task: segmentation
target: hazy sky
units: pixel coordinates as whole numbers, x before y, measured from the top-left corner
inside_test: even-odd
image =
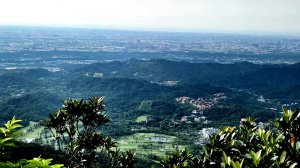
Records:
[[[105,0],[11,0],[0,0],[0,25],[17,25],[66,26],[112,28],[138,29],[155,30],[188,31],[210,31],[214,32],[218,31],[241,32],[263,32],[300,33],[300,0]]]

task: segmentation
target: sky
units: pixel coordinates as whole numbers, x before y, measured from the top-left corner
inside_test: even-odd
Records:
[[[29,25],[46,26],[69,27],[80,27],[103,28],[146,30],[181,31],[201,32],[205,31],[212,32],[260,32],[298,34],[300,33],[300,0],[104,0],[6,0],[0,0],[0,25]]]

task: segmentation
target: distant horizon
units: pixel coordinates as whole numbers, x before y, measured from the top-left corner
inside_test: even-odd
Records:
[[[170,29],[155,29],[139,28],[119,27],[108,27],[102,26],[104,27],[88,26],[79,26],[51,25],[43,25],[15,24],[0,24],[0,29],[1,27],[30,28],[39,28],[60,29],[72,29],[93,30],[101,30],[122,31],[128,31],[143,32],[147,32],[168,33],[185,33],[190,34],[188,33],[195,34],[219,34],[234,35],[265,36],[274,36],[295,37],[299,38],[300,37],[300,33],[277,32],[269,32],[249,31],[237,31],[207,30],[190,30]]]
[[[300,12],[299,8],[300,4],[300,0],[226,0],[162,0],[112,0],[108,1],[100,0],[29,0],[23,1],[17,0],[1,1],[0,10],[0,25],[13,25],[59,27],[108,29],[154,31],[181,32],[204,32],[227,33],[250,34],[290,35],[300,35]]]

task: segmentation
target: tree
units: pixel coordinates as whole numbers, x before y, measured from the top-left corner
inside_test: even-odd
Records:
[[[161,162],[162,167],[229,167],[238,168],[245,167],[249,168],[260,167],[288,167],[293,168],[300,165],[300,114],[298,109],[293,111],[283,108],[283,116],[273,122],[275,127],[270,130],[265,128],[261,128],[255,123],[253,119],[249,117],[241,122],[241,125],[237,127],[225,127],[217,134],[212,135],[210,138],[209,144],[203,146],[203,152],[199,155],[192,155],[186,150],[176,153],[171,156],[164,158]]]
[[[102,126],[110,121],[104,109],[105,106],[102,97],[93,97],[87,100],[76,100],[70,99],[66,100],[61,108],[54,114],[50,114],[48,119],[43,122],[43,125],[50,130],[52,134],[55,138],[57,142],[59,150],[65,150],[68,156],[69,167],[92,167],[97,156],[97,149],[103,153],[106,153],[109,158],[110,156],[110,162],[107,164],[114,167],[125,167],[129,164],[133,164],[134,160],[134,154],[129,151],[126,156],[125,154],[120,155],[118,150],[116,150],[116,142],[110,137],[104,137],[99,130]],[[121,160],[126,160],[123,162],[119,161]],[[119,163],[117,165],[114,163]]]

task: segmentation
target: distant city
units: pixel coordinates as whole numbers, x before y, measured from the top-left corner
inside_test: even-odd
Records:
[[[272,36],[221,34],[185,33],[151,32],[126,31],[108,30],[86,29],[40,28],[34,27],[12,28],[0,27],[0,52],[25,51],[50,51],[54,50],[65,51],[77,51],[96,52],[100,51],[111,52],[150,52],[179,51],[226,52],[261,54],[278,53],[300,53],[300,38]]]
[[[205,62],[228,63],[246,61],[256,63],[287,63],[285,64],[295,63],[300,61],[300,38],[288,36],[239,35],[232,34],[194,33],[180,33],[158,32],[126,31],[93,29],[57,28],[35,27],[14,27],[2,26],[0,29],[0,53],[21,53],[24,55],[18,54],[16,61],[28,61],[28,59],[34,62],[41,59],[40,57],[31,58],[33,52],[54,52],[52,58],[64,63],[79,64],[88,64],[101,61],[136,59],[146,59],[161,58],[175,60],[181,60],[193,62]],[[5,58],[2,58],[2,68],[4,63],[10,64]],[[111,58],[107,53],[118,53],[116,58],[111,54]],[[75,52],[79,54],[71,54],[67,52]],[[106,53],[105,57],[99,53]]]
[[[115,138],[120,151],[134,150],[138,159],[147,161],[151,159],[158,163],[159,157],[171,155],[174,150],[196,149],[203,145],[210,143],[209,139],[213,134],[221,132],[224,125],[236,126],[246,121],[247,116],[253,117],[259,128],[269,128],[268,120],[278,118],[281,114],[283,107],[292,109],[300,106],[300,37],[222,34],[152,32],[62,28],[28,27],[0,27],[0,123],[7,122],[13,115],[23,120],[24,126],[20,140],[26,143],[37,143],[41,145],[48,145],[58,149],[59,144],[49,130],[38,123],[61,107],[62,100],[77,99],[87,99],[96,96],[103,96],[105,101],[105,108],[111,120],[109,125],[100,128],[104,135],[108,134]],[[86,115],[87,106],[83,105],[82,101],[70,109],[79,109]],[[62,109],[69,109],[65,104]]]

